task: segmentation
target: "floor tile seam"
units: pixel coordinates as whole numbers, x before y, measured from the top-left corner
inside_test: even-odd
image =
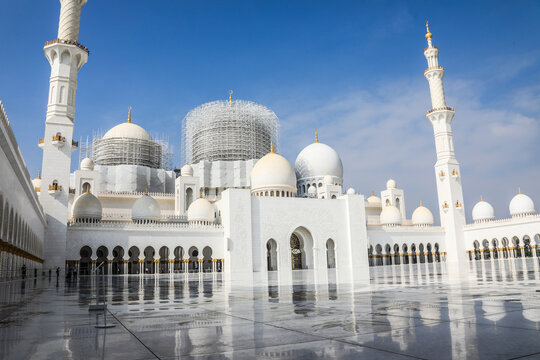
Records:
[[[540,355],[540,352],[537,352],[529,354],[516,357],[509,358],[508,360],[514,360],[526,358],[534,355]]]
[[[401,356],[413,358],[414,359],[427,360],[429,359],[419,357],[412,355],[384,349],[379,348],[362,344],[356,343],[352,341],[348,341],[343,338],[339,338],[337,339],[331,339],[334,341],[339,342],[350,345],[354,345],[359,347],[366,348],[383,352],[388,353],[389,353]]]
[[[492,327],[508,329],[521,330],[533,331],[537,332],[540,330],[536,329],[526,328],[514,326],[509,326],[493,324],[471,323],[473,324],[485,327]],[[460,320],[456,322],[465,322],[462,320]]]
[[[143,343],[141,339],[140,339],[129,329],[117,318],[116,317],[110,310],[105,310],[123,327],[144,347],[157,359],[160,359],[160,357],[151,350],[147,345]]]

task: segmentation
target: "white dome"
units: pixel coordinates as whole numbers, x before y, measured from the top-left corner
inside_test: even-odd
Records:
[[[94,169],[94,162],[88,157],[86,157],[81,161],[80,166],[80,170],[88,170],[93,171]]]
[[[514,196],[509,205],[509,210],[512,217],[517,216],[531,215],[535,213],[534,203],[530,197],[520,192],[515,196]]]
[[[394,180],[390,178],[387,182],[386,184],[386,188],[389,189],[395,189],[397,185],[395,180]]]
[[[433,225],[434,221],[433,215],[429,209],[421,204],[418,208],[416,208],[412,215],[412,221],[413,225],[422,226]]]
[[[152,140],[152,138],[145,129],[140,126],[130,122],[125,122],[117,125],[108,131],[103,137],[103,139],[116,138],[129,138],[143,140]]]
[[[371,196],[367,198],[367,202],[371,204],[379,204],[379,206],[382,202],[381,198],[380,198],[374,194],[374,192],[373,191]]]
[[[290,163],[282,156],[274,152],[270,152],[259,160],[258,160],[251,172],[251,191],[252,193],[263,190],[283,190],[296,193],[296,177],[295,172]]]
[[[41,190],[41,185],[42,183],[41,178],[39,173],[38,176],[38,177],[33,179],[32,182],[33,186],[36,192]]]
[[[308,196],[311,197],[317,197],[317,188],[314,186],[310,186],[308,189]]]
[[[331,147],[318,141],[309,145],[302,150],[298,156],[295,163],[295,168],[298,179],[301,180],[305,178],[320,177],[327,175],[341,179],[343,178],[343,168],[341,160],[337,152]]]
[[[346,193],[348,194],[346,195],[352,195],[356,194],[356,192],[354,188],[350,187],[349,187]]]
[[[383,209],[380,215],[380,220],[381,224],[386,225],[400,225],[402,221],[400,210],[396,207],[392,205],[388,205],[383,208]]]
[[[85,219],[97,220],[101,220],[102,216],[102,206],[100,200],[91,193],[87,192],[82,194],[76,198],[72,206],[72,215],[74,220]]]
[[[181,176],[193,176],[193,169],[191,165],[187,164],[185,164],[181,169]]]
[[[325,175],[323,179],[323,183],[327,185],[333,185],[334,181],[333,183],[333,177],[330,175]]]
[[[491,204],[481,199],[473,208],[472,213],[472,217],[474,222],[488,221],[491,220],[495,219],[495,216],[494,209]]]
[[[132,209],[132,214],[131,216],[133,221],[147,220],[158,221],[161,217],[161,213],[159,205],[157,201],[152,197],[148,195],[143,195],[133,204]]]
[[[192,203],[189,207],[187,213],[188,221],[191,222],[197,221],[213,223],[215,219],[215,210],[212,204],[207,200],[203,198],[199,198]]]

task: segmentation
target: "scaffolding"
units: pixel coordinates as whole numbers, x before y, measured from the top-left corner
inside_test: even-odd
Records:
[[[221,160],[225,161],[259,159],[270,151],[270,144],[274,143],[274,149],[278,149],[278,136],[279,120],[273,111],[264,106],[248,101],[228,99],[230,101],[215,101],[203,104],[189,112],[183,120],[182,159],[184,163],[194,164],[202,160],[215,161]]]
[[[94,132],[92,142],[87,137],[85,141],[80,140],[79,151],[79,165],[84,157],[90,157],[98,165],[137,165],[168,170],[171,170],[173,166],[173,148],[169,143],[168,138],[152,138],[155,140],[149,140],[129,138],[103,138],[101,132]]]

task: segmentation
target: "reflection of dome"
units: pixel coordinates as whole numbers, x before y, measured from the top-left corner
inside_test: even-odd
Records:
[[[380,220],[381,224],[386,225],[392,225],[390,226],[400,225],[402,221],[401,213],[398,208],[392,205],[388,205],[383,208],[383,209],[380,215]]]
[[[115,126],[105,133],[102,139],[119,138],[127,138],[143,140],[152,140],[152,138],[145,129],[138,125],[130,122],[126,122]]]
[[[537,302],[529,300],[522,300],[521,302],[524,309],[523,312],[523,317],[528,320],[535,323],[540,323],[540,308],[537,308],[538,305]]]
[[[420,204],[420,206],[416,209],[415,210],[412,215],[412,221],[413,225],[420,226],[428,226],[433,225],[434,221],[433,215],[429,209]]]
[[[313,198],[317,197],[317,188],[314,186],[310,186],[308,189],[308,197],[312,197]]]
[[[81,161],[80,166],[80,170],[88,170],[93,171],[94,169],[94,162],[88,157],[86,157]]]
[[[338,178],[340,184],[343,177],[343,168],[341,160],[337,152],[331,147],[318,141],[309,145],[302,150],[298,156],[295,163],[295,170],[299,181],[305,178],[322,177],[329,175],[333,178]]]
[[[194,222],[213,223],[215,218],[215,211],[213,205],[207,200],[203,198],[199,198],[192,203],[189,207],[187,212],[188,222]]]
[[[389,189],[395,189],[397,185],[395,180],[394,180],[390,178],[387,182],[386,184],[386,188]]]
[[[102,207],[101,203],[98,198],[88,192],[82,194],[76,198],[72,206],[72,213],[73,219],[77,222],[88,220],[93,221],[97,221],[101,220],[102,216]]]
[[[516,196],[514,196],[509,205],[510,215],[511,213],[512,217],[519,216],[531,215],[535,213],[534,203],[530,197],[524,194],[523,195],[520,190]]]
[[[296,178],[294,170],[289,162],[282,156],[276,153],[272,151],[257,161],[251,172],[251,193],[271,191],[285,191],[291,193],[296,193]]]
[[[354,188],[350,187],[349,187],[346,193],[348,194],[346,195],[352,195],[356,194],[356,192]]]
[[[507,313],[505,307],[504,301],[500,300],[492,300],[486,299],[488,300],[482,300],[482,309],[484,312],[484,317],[489,320],[495,322],[499,321],[505,317]]]
[[[181,176],[189,176],[189,177],[193,176],[193,169],[191,165],[187,164],[185,164],[181,169]]]
[[[40,172],[38,172],[38,177],[33,179],[32,182],[34,188],[36,192],[40,192],[41,188],[41,183],[42,183],[41,179]]]
[[[481,198],[481,199],[473,208],[472,213],[472,217],[474,222],[482,222],[491,220],[495,219],[495,216],[494,209],[491,204],[485,201]]]
[[[147,194],[141,197],[133,204],[132,209],[132,219],[134,222],[149,221],[158,221],[161,217],[161,213],[159,205],[157,201],[152,197]]]
[[[380,204],[382,203],[381,199],[374,194],[374,192],[373,191],[371,196],[367,198],[367,202],[371,204]]]

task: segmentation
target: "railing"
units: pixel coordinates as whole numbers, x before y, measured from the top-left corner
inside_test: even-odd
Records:
[[[69,193],[71,194],[75,194],[75,189],[73,188],[69,188]]]
[[[428,72],[428,71],[435,70],[443,70],[445,69],[441,66],[435,66],[427,68],[424,72],[424,74]]]
[[[53,184],[48,186],[49,191],[62,191],[62,186],[57,184]]]
[[[44,139],[43,138],[39,138],[41,139],[38,139],[38,144],[43,144],[44,143]]]
[[[124,209],[126,210],[106,211],[102,212],[102,220],[127,220],[131,221],[131,216],[132,214],[130,209]],[[174,215],[174,210],[168,211],[161,211],[161,221],[168,222],[178,222],[187,221],[187,215]]]
[[[447,110],[452,111],[454,111],[454,108],[450,107],[442,107],[438,108],[435,108],[430,110],[426,112],[427,115],[434,112],[439,111]]]
[[[52,136],[52,141],[56,141],[65,142],[65,137],[59,136],[61,135],[55,135],[57,136]]]
[[[534,220],[539,219],[540,221],[540,214],[532,214],[534,215],[529,215],[519,216],[508,218],[493,220],[488,220],[472,224],[468,224],[463,227],[467,228],[482,227],[487,225],[491,226],[493,224],[503,224],[515,221],[516,222],[522,221],[525,220]]]
[[[100,191],[97,196],[104,196],[102,197],[111,196],[119,197],[122,196],[142,196],[148,194],[145,192],[139,192],[121,191],[117,192],[109,191]],[[165,197],[174,198],[175,194],[173,193],[165,193],[149,192],[148,195],[155,197]]]
[[[142,224],[122,221],[100,221],[85,223],[70,221],[67,226],[74,228],[103,228],[107,229],[109,228],[132,229],[183,229],[218,230],[223,229],[223,226],[219,224],[194,224],[182,222],[159,222]]]
[[[45,46],[47,46],[59,43],[64,44],[73,45],[83,50],[89,54],[89,49],[76,41],[63,39],[54,39],[56,40],[47,41],[45,44]]]
[[[76,141],[72,140],[72,146],[74,147],[78,147],[79,145],[80,144]]]

